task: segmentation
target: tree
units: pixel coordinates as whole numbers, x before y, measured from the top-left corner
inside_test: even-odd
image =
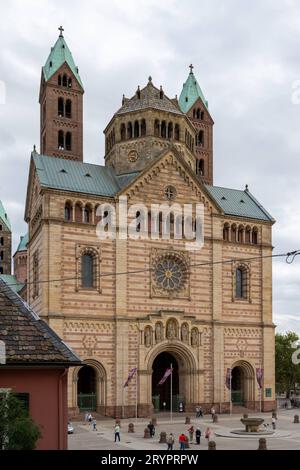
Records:
[[[0,450],[32,450],[35,448],[37,440],[42,436],[38,427],[34,422],[25,409],[21,401],[16,398],[12,393],[2,394],[0,398]]]
[[[300,382],[300,364],[293,360],[293,356],[295,359],[295,351],[298,356],[297,349],[300,349],[299,336],[295,333],[290,331],[283,334],[276,334],[275,339],[275,370],[277,390],[281,393],[286,393],[286,398],[290,398],[290,391],[295,388],[295,384]]]

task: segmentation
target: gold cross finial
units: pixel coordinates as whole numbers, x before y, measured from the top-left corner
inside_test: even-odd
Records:
[[[194,67],[191,63],[189,67],[190,69],[190,73],[193,73],[193,69]]]
[[[61,25],[58,29],[60,31],[60,35],[58,36],[63,37],[63,33],[64,29]]]

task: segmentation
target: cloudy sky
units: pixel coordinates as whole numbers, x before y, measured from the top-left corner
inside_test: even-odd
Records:
[[[214,184],[241,189],[247,183],[251,191],[276,219],[273,242],[275,254],[300,248],[300,183],[299,179],[300,171],[300,2],[296,0],[227,0],[223,2],[216,0],[91,0],[87,1],[45,0],[1,0],[0,39],[0,196],[10,216],[14,232],[14,249],[21,234],[26,231],[23,215],[30,154],[33,144],[39,145],[39,115],[38,94],[41,68],[58,36],[58,27],[61,23],[65,29],[64,36],[78,65],[85,89],[84,108],[84,161],[103,164],[104,151],[103,130],[114,112],[120,107],[122,95],[131,96],[139,85],[144,87],[150,74],[155,85],[162,85],[168,96],[173,97],[180,92],[189,70],[188,66],[192,61],[195,73],[206,97],[214,122]],[[300,255],[292,265],[287,265],[284,260],[274,261],[274,317],[280,331],[291,329],[300,332]]]

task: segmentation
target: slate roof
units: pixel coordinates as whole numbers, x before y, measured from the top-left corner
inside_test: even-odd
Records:
[[[183,85],[183,88],[180,95],[179,100],[179,104],[180,108],[183,113],[187,113],[199,97],[200,97],[203,103],[208,110],[208,101],[206,100],[202,91],[193,72],[191,71],[186,81]]]
[[[239,190],[215,186],[205,185],[210,194],[223,210],[226,215],[241,216],[239,217],[275,222],[273,218],[255,198],[248,189],[243,190]]]
[[[18,282],[15,275],[11,275],[1,274],[0,277],[12,290],[17,293],[21,291],[25,284],[23,283]]]
[[[182,114],[182,113],[178,106],[170,99],[163,93],[162,98],[160,98],[160,90],[153,85],[151,77],[149,77],[148,84],[144,88],[140,90],[140,99],[136,93],[133,97],[129,99],[125,99],[125,101],[121,108],[116,112],[116,116],[122,114],[129,112],[137,111],[149,108],[152,108],[173,113],[178,114]]]
[[[4,341],[6,348],[6,365],[36,365],[40,364],[49,365],[61,365],[65,366],[78,365],[82,362],[63,341],[58,336],[21,298],[17,293],[13,292],[11,288],[6,285],[4,281],[0,278],[0,340]],[[0,364],[0,370],[4,366]]]
[[[80,76],[78,71],[78,67],[76,66],[70,50],[67,45],[62,35],[60,35],[57,40],[55,44],[52,48],[45,65],[43,68],[43,72],[45,80],[48,81],[57,71],[62,65],[66,62],[72,71],[82,88],[83,88]]]
[[[1,221],[5,224],[7,228],[11,231],[11,224],[9,218],[5,209],[0,199],[0,223],[1,225]]]
[[[112,167],[79,162],[65,159],[46,156],[33,153],[33,158],[40,183],[42,187],[101,196],[113,197],[124,187],[140,175],[139,171],[122,175],[116,175]],[[204,185],[212,197],[222,209],[226,215],[232,215],[247,218],[275,222],[272,217],[255,198],[248,190],[239,190],[214,186]]]
[[[139,174],[135,172],[125,175],[117,176],[112,167],[96,165],[87,163],[78,162],[61,158],[56,158],[32,153],[33,159],[39,180],[42,187],[96,195],[112,197]]]

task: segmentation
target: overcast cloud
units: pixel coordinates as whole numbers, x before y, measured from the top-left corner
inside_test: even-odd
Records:
[[[277,253],[300,248],[300,220],[299,216],[300,186],[300,104],[293,103],[297,97],[293,86],[300,88],[296,81],[300,79],[300,2],[296,0],[227,0],[223,2],[219,0],[109,0],[68,1],[64,0],[0,0],[0,95],[6,87],[6,101],[0,107],[0,196],[10,216],[14,232],[14,248],[26,228],[23,217],[30,153],[34,143],[39,150],[39,113],[38,96],[41,68],[58,36],[58,27],[61,23],[65,29],[64,35],[77,65],[85,88],[84,109],[84,159],[89,162],[103,164],[104,144],[102,132],[114,112],[120,107],[122,95],[131,96],[139,85],[144,87],[150,74],[155,85],[162,85],[167,95],[173,97],[179,93],[188,73],[188,66],[192,61],[196,75],[208,102],[214,121],[214,184],[241,189],[248,183],[250,190],[277,220],[274,230],[273,244]],[[274,318],[280,331],[291,329],[300,332],[300,257],[290,266],[283,260],[274,261]]]

